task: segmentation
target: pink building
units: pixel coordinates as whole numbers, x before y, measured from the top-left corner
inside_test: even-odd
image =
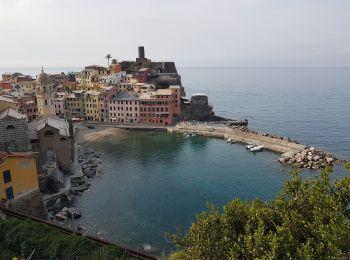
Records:
[[[180,94],[181,90],[180,86],[171,86],[167,89],[158,89],[157,91],[146,93],[142,93],[140,96],[140,122],[143,123],[161,124],[166,125],[172,125],[174,122],[174,120],[181,112]]]
[[[55,112],[58,117],[63,118],[65,117],[65,99],[64,95],[59,95],[59,93],[57,93],[58,95],[53,99],[55,108]]]
[[[123,92],[119,92],[114,95],[110,100],[109,105],[109,122],[126,123],[138,123],[140,120],[139,107],[139,99],[138,95],[134,94],[125,91]]]
[[[117,87],[113,86],[108,86],[106,87],[101,87],[100,90],[101,92],[99,100],[100,112],[100,121],[103,122],[109,121],[109,106],[111,98],[115,95],[117,91]]]

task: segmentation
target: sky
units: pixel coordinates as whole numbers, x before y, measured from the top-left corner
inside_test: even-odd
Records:
[[[81,66],[88,64],[107,64],[105,57],[108,52],[118,60],[132,60],[136,58],[138,45],[145,46],[146,57],[156,61],[175,61],[178,66],[199,66],[203,67],[224,66],[262,67],[277,66],[323,66],[327,67],[350,66],[350,0],[189,0],[41,0],[0,0],[0,67],[29,67],[34,66],[57,67],[64,66],[68,67]]]

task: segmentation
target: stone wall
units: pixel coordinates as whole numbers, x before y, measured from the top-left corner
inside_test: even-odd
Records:
[[[13,200],[9,203],[9,208],[22,213],[33,216],[38,217],[43,219],[47,219],[47,211],[44,202],[43,203],[42,195],[38,189],[36,189],[20,195]]]

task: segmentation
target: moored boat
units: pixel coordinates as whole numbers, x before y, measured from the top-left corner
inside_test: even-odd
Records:
[[[253,152],[258,152],[263,150],[264,148],[264,146],[263,145],[260,145],[250,148],[250,151]]]

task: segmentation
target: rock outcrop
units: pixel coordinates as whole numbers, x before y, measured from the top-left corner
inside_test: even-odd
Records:
[[[337,160],[337,158],[333,155],[329,153],[319,150],[318,150],[313,147],[308,147],[303,150],[299,152],[293,153],[287,153],[283,154],[281,158],[278,161],[282,164],[287,164],[296,167],[300,168],[315,169],[315,170],[326,167],[327,166],[333,166]]]

